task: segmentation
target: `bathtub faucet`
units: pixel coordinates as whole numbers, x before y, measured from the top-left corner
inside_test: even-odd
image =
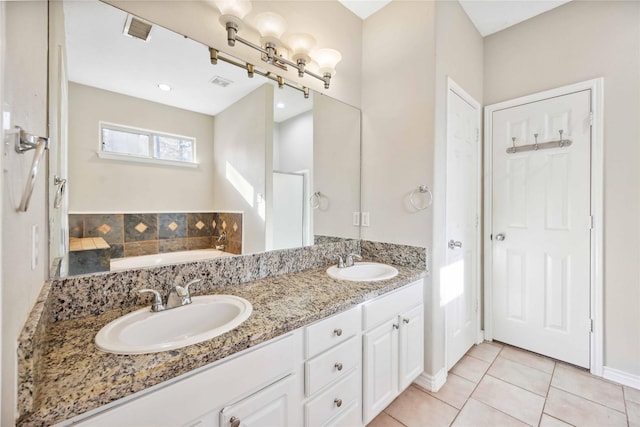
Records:
[[[222,242],[226,241],[227,237],[226,231],[223,231],[219,236],[217,239],[217,242]]]
[[[192,284],[200,282],[202,279],[195,279],[186,284],[184,287],[176,284],[171,290],[168,295],[165,304],[160,294],[157,290],[149,289],[140,289],[138,293],[153,293],[154,297],[154,300],[151,307],[151,312],[158,312],[190,304],[192,302],[189,288]]]

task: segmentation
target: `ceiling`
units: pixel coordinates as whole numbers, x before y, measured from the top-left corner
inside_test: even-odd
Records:
[[[568,2],[569,0],[458,0],[464,10],[479,32],[483,37],[517,24]],[[391,0],[337,0],[363,20],[388,4]],[[454,1],[452,0],[436,0],[440,1]]]
[[[70,81],[209,115],[216,115],[269,80],[258,75],[249,79],[245,70],[220,61],[215,66],[210,63],[208,50],[206,46],[154,24],[147,42],[123,35],[127,13],[102,2],[96,1],[65,1],[64,5],[68,74]],[[280,90],[276,88],[274,92],[274,105],[285,105],[274,109],[274,121],[280,122],[312,108],[312,98],[305,99],[299,91],[287,88]],[[233,82],[224,88],[210,82],[217,76]],[[161,91],[157,86],[161,83],[171,85],[171,91]]]

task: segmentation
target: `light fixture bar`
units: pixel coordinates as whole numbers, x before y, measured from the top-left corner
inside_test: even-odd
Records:
[[[283,57],[277,55],[272,50],[271,52],[237,35],[237,26],[233,23],[227,23],[228,42],[229,46],[235,46],[235,42],[237,41],[260,52],[270,58],[278,61],[298,69],[299,73],[303,73],[322,81],[325,89],[329,89],[331,75],[330,73],[326,73],[322,76],[308,70],[302,66]]]
[[[253,64],[240,62],[221,54],[216,48],[209,48],[211,64],[216,65],[218,60],[220,60],[227,63],[246,70],[250,78],[253,77],[253,74],[257,74],[267,78],[277,83],[280,88],[286,86],[301,92],[303,93],[305,99],[309,99],[309,88],[305,86],[299,86],[285,81],[283,77],[279,76],[267,71],[257,70]]]

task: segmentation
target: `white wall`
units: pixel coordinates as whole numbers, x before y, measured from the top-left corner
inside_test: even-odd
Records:
[[[266,227],[265,217],[268,213],[264,195],[270,193],[272,173],[265,174],[267,164],[271,172],[273,145],[273,85],[265,84],[226,109],[215,117],[214,148],[213,154],[215,175],[210,183],[214,197],[214,209],[243,211],[243,253],[253,253],[265,251]],[[236,172],[230,174],[230,169]]]
[[[409,206],[408,198],[411,192],[421,184],[433,185],[433,156],[435,49],[435,2],[412,2],[395,0],[365,21],[363,31],[362,126],[363,151],[362,156],[362,210],[370,212],[370,227],[362,229],[362,237],[368,240],[424,246],[430,246],[430,238],[431,210],[416,212]]]
[[[5,146],[2,158],[3,177],[2,190],[2,272],[1,284],[2,296],[2,352],[1,425],[6,426],[14,425],[16,414],[16,356],[17,338],[47,275],[48,258],[45,199],[45,182],[46,168],[41,169],[28,212],[20,213],[15,211],[22,193],[33,155],[32,151],[23,155],[15,153],[12,144]],[[3,30],[5,47],[4,68],[4,92],[1,99],[3,112],[11,112],[10,121],[5,126],[19,125],[29,132],[42,136],[47,136],[46,100],[47,95],[47,2],[3,2],[4,14]],[[39,241],[37,246],[39,262],[35,269],[31,270],[31,228],[34,224],[38,227]]]
[[[68,144],[69,174],[69,209],[71,213],[84,212],[139,212],[212,210],[214,202],[210,184],[214,178],[213,149],[214,117],[70,82],[69,87],[69,140]],[[167,133],[188,136],[196,138],[198,168],[191,168],[132,162],[98,158],[97,153],[99,146],[99,121],[135,127]]]
[[[604,77],[604,288],[605,366],[640,377],[640,263],[640,155],[640,29],[640,2],[601,1],[587,2],[574,1],[485,39],[484,100],[487,105],[512,98],[598,77]]]
[[[330,90],[324,90],[322,82],[311,77],[298,78],[296,70],[292,68],[286,71],[267,65],[261,61],[257,51],[237,43],[235,47],[227,46],[225,29],[218,23],[219,13],[211,1],[172,1],[152,0],[148,1],[134,0],[107,0],[106,2],[141,17],[246,61],[250,62],[312,89],[358,107],[361,101],[361,70],[362,20],[337,1],[310,0],[306,1],[283,1],[265,0],[252,2],[253,9],[245,19],[247,26],[239,35],[244,38],[259,43],[259,34],[251,28],[252,18],[262,11],[272,11],[281,15],[287,21],[287,31],[284,36],[295,33],[305,33],[312,34],[316,40],[318,48],[329,47],[339,50],[343,58],[336,68],[337,73],[332,80]]]

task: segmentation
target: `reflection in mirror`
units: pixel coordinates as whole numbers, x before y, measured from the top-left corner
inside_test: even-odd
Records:
[[[300,91],[288,87],[280,88],[272,80],[258,75],[248,79],[246,70],[221,61],[212,66],[208,47],[98,1],[63,1],[62,13],[53,6],[50,39],[63,47],[60,64],[51,67],[50,76],[60,88],[50,109],[51,121],[60,128],[58,158],[49,160],[54,173],[68,180],[68,196],[60,207],[49,206],[52,246],[51,253],[56,275],[82,274],[303,246],[337,238],[359,238],[359,228],[354,225],[354,214],[360,211],[360,111],[316,92],[305,98]]]

